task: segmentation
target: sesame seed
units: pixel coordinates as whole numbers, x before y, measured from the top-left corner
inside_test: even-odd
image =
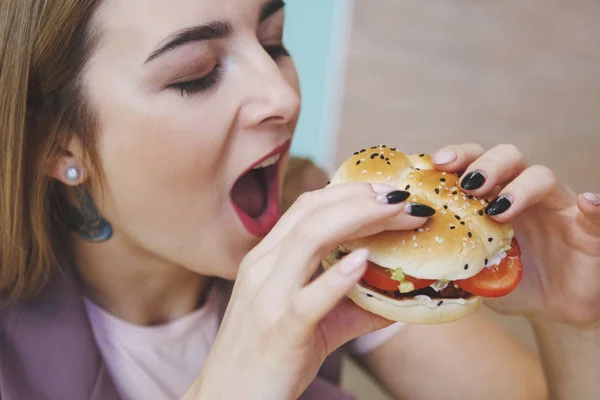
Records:
[[[472,233],[470,232],[468,232],[468,237],[471,238],[472,238]]]
[[[443,300],[442,300],[438,302],[438,306],[441,306],[443,304]]]
[[[378,155],[378,153],[373,153],[372,155],[371,153],[370,159],[373,159],[377,157]]]
[[[473,244],[471,245],[472,249],[475,249],[476,248],[475,244]]]
[[[387,178],[388,181],[391,181],[392,179],[389,175]]]
[[[415,168],[416,171],[421,171],[421,169],[419,168]]]
[[[446,215],[448,213],[446,211],[442,211],[442,214]]]
[[[494,239],[491,237],[489,237],[488,240],[488,242],[492,242]]]
[[[479,210],[478,213],[480,216],[483,216],[484,212],[483,210]]]
[[[357,155],[360,153],[358,152],[354,152],[353,155]]]
[[[366,152],[366,149],[361,149],[360,153]]]
[[[480,202],[483,206],[484,205],[486,204],[484,200],[482,199],[481,198]]]
[[[384,160],[385,158],[386,157],[382,154],[381,156],[380,154],[380,159]]]
[[[387,161],[389,161],[389,158],[384,159]]]
[[[467,248],[467,243],[465,242],[462,243],[463,248]]]
[[[461,220],[460,216],[456,215],[455,214],[455,218],[460,221]]]
[[[376,149],[377,147],[378,146],[375,146],[371,147],[371,149]]]
[[[359,159],[356,163],[356,165],[359,165],[361,162]]]
[[[410,185],[406,185],[405,190],[406,190],[410,189]]]
[[[448,174],[445,172],[444,172],[441,174],[445,176]]]
[[[488,260],[486,257],[485,262],[486,267],[488,264]]]
[[[382,175],[382,172],[379,171],[375,173],[377,173],[377,175]]]
[[[420,187],[424,186],[423,185],[423,182],[419,182],[417,186]]]
[[[390,150],[395,151],[396,151],[396,148],[390,148]]]
[[[467,224],[463,221],[461,221],[460,224],[464,226],[465,225]]]
[[[451,225],[450,224],[450,229],[452,229],[452,230],[456,228],[455,226]]]
[[[414,245],[415,248],[418,248],[419,245],[418,242],[415,242]]]
[[[390,153],[390,156],[395,156],[395,153]]]
[[[453,190],[452,195],[455,195],[459,192],[455,191],[454,191]]]
[[[412,238],[413,241],[416,241],[417,238],[416,235],[413,235]]]
[[[387,165],[391,165],[391,164],[388,160],[387,163],[386,161]]]
[[[428,252],[432,252],[433,249],[430,247],[428,248]]]
[[[404,246],[406,244],[406,240],[402,240],[402,245]]]
[[[468,195],[467,197],[472,200],[473,198],[474,200],[474,196],[472,195]]]
[[[459,199],[459,196],[455,196],[454,199],[456,201],[460,200]]]
[[[397,250],[397,246],[394,246],[392,250],[392,252],[395,252]]]
[[[462,241],[466,241],[464,242],[468,241],[468,238],[464,237],[463,239],[462,237]]]
[[[465,264],[464,269],[467,270],[468,270],[469,266],[468,264]]]
[[[441,183],[442,182],[446,182],[446,179],[444,178],[440,178]]]
[[[468,208],[467,204],[464,204],[462,208],[465,210]]]
[[[418,228],[418,232],[424,232],[424,229],[422,228]]]
[[[420,154],[419,157],[424,157],[425,154]]]
[[[435,236],[435,240],[438,241],[440,239],[439,236]]]
[[[437,188],[435,188],[435,193],[438,194],[440,193],[440,190]]]
[[[425,230],[429,232],[431,229],[429,228],[425,228]]]
[[[449,206],[445,205],[442,207],[447,210],[449,208],[447,207]]]
[[[367,297],[373,298],[372,297],[374,296],[372,295],[367,293]]]
[[[386,148],[386,145],[381,145],[382,148]]]
[[[442,237],[439,242],[441,245],[444,241],[444,240]]]

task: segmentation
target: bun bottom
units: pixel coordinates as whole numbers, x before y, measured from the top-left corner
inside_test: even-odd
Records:
[[[358,306],[372,313],[392,321],[414,324],[440,324],[455,321],[467,316],[474,312],[481,304],[481,297],[473,296],[466,299],[431,299],[425,296],[417,298],[402,299],[398,300],[382,294],[357,284],[350,291],[347,295]],[[323,268],[328,269],[338,261],[331,256],[322,262]]]
[[[472,313],[478,308],[481,303],[481,298],[476,296],[471,297],[467,299],[434,299],[428,300],[406,299],[399,300],[391,298],[357,284],[353,288],[347,295],[353,302],[362,308],[370,312],[381,316],[389,320],[394,321],[415,324],[439,324],[446,323],[458,320]]]

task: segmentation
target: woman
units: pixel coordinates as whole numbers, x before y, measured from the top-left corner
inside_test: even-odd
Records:
[[[3,306],[0,310],[0,399],[78,399],[337,399],[350,398],[335,387],[338,363],[336,349],[350,341],[350,349],[396,396],[419,399],[456,398],[545,398],[545,382],[538,362],[495,327],[476,316],[438,327],[391,325],[359,309],[343,299],[345,292],[359,280],[365,268],[366,253],[359,250],[308,284],[326,250],[344,238],[387,229],[414,229],[426,222],[402,205],[376,201],[395,188],[350,184],[306,193],[279,220],[278,199],[289,147],[299,112],[299,87],[294,66],[282,44],[283,2],[272,0],[3,0],[0,4],[0,150],[2,154],[0,172],[0,284]],[[514,219],[527,263],[526,277],[515,294],[492,305],[500,311],[524,314],[533,322],[541,347],[547,380],[555,398],[591,399],[600,345],[600,199],[596,194],[575,195],[543,167],[528,167],[517,148],[502,145],[487,152],[475,145],[447,147],[436,154],[437,167],[445,171],[467,171],[462,181],[465,192],[480,196],[505,183],[503,194],[487,211],[500,222]],[[298,181],[311,171],[305,168],[295,174]],[[224,282],[235,280],[231,294]]]

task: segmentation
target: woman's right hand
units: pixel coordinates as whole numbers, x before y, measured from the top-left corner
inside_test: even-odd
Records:
[[[293,399],[299,397],[312,381],[327,356],[346,342],[371,331],[388,326],[390,322],[361,309],[343,296],[360,280],[366,267],[367,250],[356,250],[311,282],[311,277],[317,270],[321,261],[338,244],[346,240],[367,236],[386,230],[403,230],[419,228],[427,219],[411,216],[411,204],[403,202],[409,194],[385,185],[371,185],[353,182],[334,186],[301,195],[272,231],[243,260],[221,328],[197,382],[189,399],[251,399],[272,400]]]

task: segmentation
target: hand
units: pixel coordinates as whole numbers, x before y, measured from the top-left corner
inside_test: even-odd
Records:
[[[282,211],[287,211],[300,195],[303,193],[320,189],[325,187],[328,179],[327,174],[316,166],[309,159],[303,158],[292,157],[289,161],[284,181],[282,200]]]
[[[553,172],[545,166],[528,166],[523,154],[515,147],[510,145],[500,145],[486,152],[479,145],[468,144],[448,147],[433,155],[438,169],[449,172],[465,171],[461,179],[465,192],[478,196],[492,194],[498,197],[487,207],[493,219],[502,222],[513,220],[517,239],[520,244],[524,269],[523,280],[515,291],[504,298],[491,299],[486,303],[499,312],[524,314],[532,318],[580,326],[590,326],[600,323],[600,198],[595,194],[576,195],[572,190],[558,182]]]
[[[221,328],[197,383],[198,390],[195,399],[243,398],[247,399],[276,400],[297,398],[313,380],[326,357],[340,346],[352,339],[371,331],[385,327],[389,322],[357,307],[343,296],[360,280],[366,267],[367,250],[356,250],[309,284],[309,279],[329,252],[342,241],[370,235],[386,230],[414,229],[424,224],[427,219],[410,216],[401,201],[408,196],[407,192],[395,191],[393,195],[385,195],[395,188],[354,182],[335,186],[303,194],[269,234],[243,260]]]

